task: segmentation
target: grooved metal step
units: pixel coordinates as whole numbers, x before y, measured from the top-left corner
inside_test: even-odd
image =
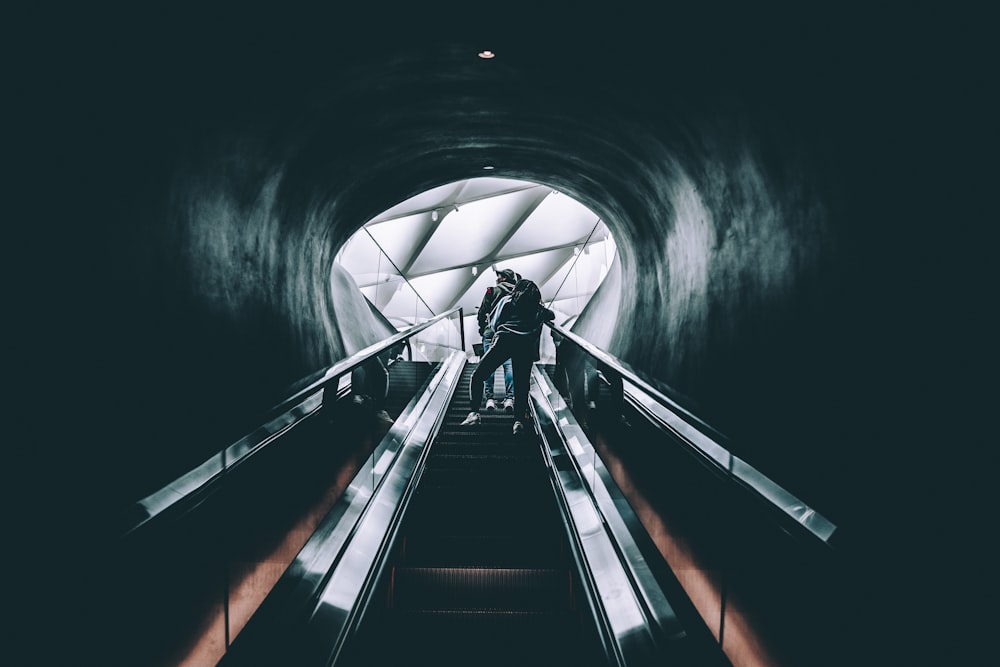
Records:
[[[393,585],[390,607],[395,609],[449,611],[561,611],[570,609],[570,578],[567,572],[560,569],[456,567],[396,567],[392,573]]]
[[[476,365],[466,366],[441,427],[429,449],[417,486],[403,517],[390,562],[379,584],[380,606],[375,604],[350,651],[350,665],[509,665],[594,664],[594,630],[587,625],[575,598],[576,575],[538,439],[531,427],[517,436],[512,435],[513,414],[482,412],[480,425],[461,425],[469,411],[468,384]]]

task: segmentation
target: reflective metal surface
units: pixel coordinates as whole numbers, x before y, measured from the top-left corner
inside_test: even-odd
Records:
[[[270,410],[267,420],[263,425],[161,489],[136,502],[135,507],[138,519],[130,522],[122,533],[126,535],[133,532],[170,508],[200,492],[227,472],[245,462],[256,452],[286,433],[304,419],[316,413],[323,403],[322,391],[333,379],[339,383],[333,388],[340,395],[350,389],[350,371],[382,352],[402,342],[409,343],[410,339],[446,319],[456,316],[461,324],[462,308],[456,308],[406,329],[384,340],[363,349],[310,378],[287,398]]]
[[[744,461],[732,455],[724,445],[725,438],[675,402],[656,387],[640,377],[629,366],[574,334],[554,325],[549,325],[587,353],[622,376],[626,400],[639,411],[704,461],[754,493],[757,497],[791,519],[811,536],[827,544],[837,528],[835,524]]]
[[[456,308],[436,316],[422,323],[408,328],[378,343],[371,345],[336,363],[303,387],[299,389],[277,406],[271,409],[272,414],[279,413],[286,411],[290,405],[294,405],[304,397],[316,392],[323,388],[330,380],[338,378],[378,354],[398,344],[408,340],[439,322],[456,315],[461,322],[462,308]]]
[[[414,476],[460,378],[465,361],[465,353],[453,351],[431,380],[426,390],[416,397],[372,453],[347,490],[292,563],[242,635],[237,638],[222,664],[256,665],[273,664],[279,655],[295,664],[329,664],[334,660],[363,604],[367,585],[376,578],[382,550],[391,539],[392,532],[416,482]]]
[[[530,397],[542,432],[543,448],[554,472],[554,485],[574,530],[590,583],[599,601],[600,625],[610,632],[611,658],[619,664],[648,664],[660,651],[659,643],[682,638],[685,634],[674,611],[648,566],[633,537],[645,530],[630,508],[563,399],[546,375],[535,366]]]
[[[708,424],[682,406],[670,396],[671,390],[667,387],[651,379],[645,378],[628,364],[604,351],[578,335],[560,326],[546,322],[545,324],[564,338],[570,341],[589,355],[617,373],[629,382],[638,387],[661,405],[668,407],[675,415],[679,415],[686,424],[693,426],[705,433],[710,434],[713,440],[720,443],[725,441],[725,437]]]
[[[332,663],[346,635],[349,621],[360,611],[359,605],[367,584],[377,575],[376,568],[383,547],[387,542],[409,495],[416,483],[414,476],[445,410],[457,386],[465,360],[464,353],[454,352],[435,377],[431,385],[421,398],[424,405],[411,414],[420,416],[402,444],[401,450],[376,490],[350,540],[343,545],[343,556],[331,573],[308,624],[307,639],[317,655],[326,655]]]
[[[304,399],[300,403],[274,418],[251,433],[210,458],[200,465],[161,489],[138,501],[136,505],[142,512],[142,518],[130,525],[125,531],[126,535],[139,528],[174,505],[195,494],[230,469],[244,461],[255,452],[286,433],[307,418],[313,415],[322,406],[322,396],[318,393]]]

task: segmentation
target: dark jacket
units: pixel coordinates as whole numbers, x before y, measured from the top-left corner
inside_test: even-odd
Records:
[[[513,287],[510,283],[503,282],[499,282],[496,286],[492,286],[487,289],[477,314],[478,327],[480,336],[484,334],[490,314],[500,298],[510,293]]]
[[[524,337],[526,341],[531,341],[532,348],[534,353],[533,360],[537,361],[540,357],[540,335],[543,323],[555,320],[555,313],[539,303],[520,308],[508,298],[501,300],[499,306],[500,310],[496,318],[496,329],[499,334]]]

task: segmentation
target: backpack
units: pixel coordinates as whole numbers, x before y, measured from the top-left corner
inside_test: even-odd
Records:
[[[511,303],[518,311],[523,312],[529,308],[537,308],[541,300],[540,288],[532,281],[527,279],[521,279],[516,284],[510,296]]]
[[[495,332],[499,322],[500,314],[504,306],[512,300],[512,296],[506,294],[496,301],[488,317],[487,324],[487,329]]]

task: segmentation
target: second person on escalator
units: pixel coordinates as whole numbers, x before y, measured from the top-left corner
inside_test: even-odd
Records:
[[[495,332],[495,321],[491,322],[492,317],[497,311],[497,306],[502,298],[510,295],[520,276],[510,269],[496,270],[496,285],[488,288],[485,293],[477,316],[484,354],[490,350]],[[505,394],[502,406],[505,412],[513,412],[514,395],[512,366],[509,358],[502,362],[503,370]],[[486,401],[485,410],[494,411],[497,407],[494,397],[494,375],[490,374],[484,382],[484,397]]]
[[[524,420],[527,413],[527,399],[531,366],[540,358],[540,334],[543,323],[555,319],[554,312],[542,305],[540,290],[534,282],[524,279],[517,281],[510,295],[502,297],[496,306],[491,321],[495,323],[495,332],[490,349],[484,354],[472,376],[469,386],[470,405],[475,408],[461,424],[468,425],[481,423],[479,409],[483,401],[482,383],[507,359],[511,361],[513,373],[515,423],[513,427],[514,436],[524,431]]]

